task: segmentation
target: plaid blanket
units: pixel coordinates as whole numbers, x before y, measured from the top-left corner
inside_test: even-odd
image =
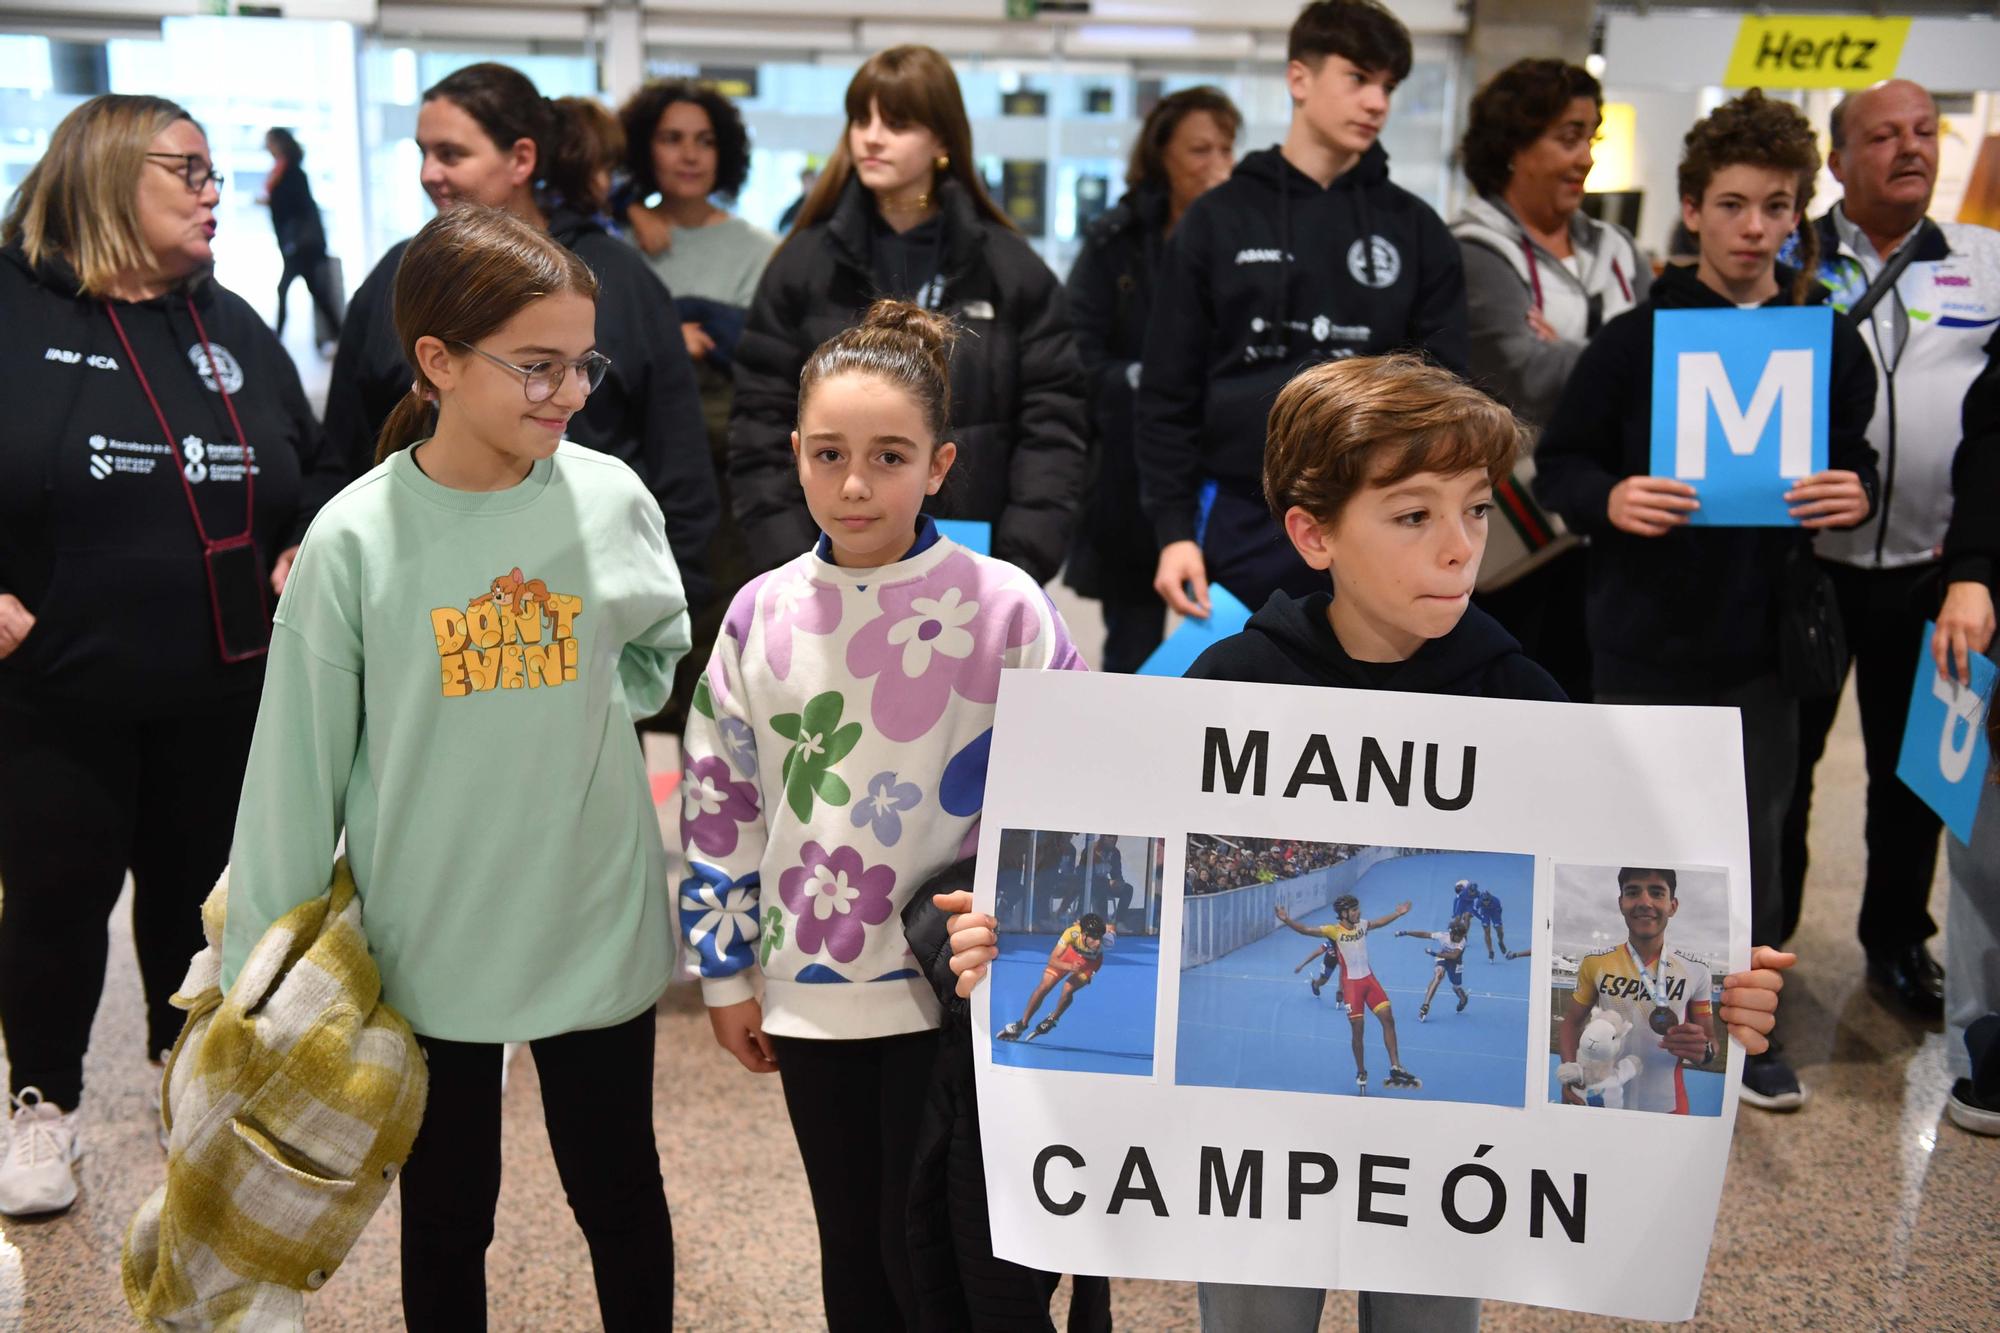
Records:
[[[194,957],[174,1004],[190,1016],[166,1064],[161,1111],[170,1136],[166,1183],[141,1206],[129,1229],[121,1267],[128,1302],[143,1324],[158,1330],[303,1328],[303,1292],[323,1287],[382,1201],[417,1136],[427,1090],[425,1062],[406,1021],[380,1000],[380,980],[363,935],[354,881],[343,859],[326,894],[289,911],[259,939],[229,997],[219,991],[227,871],[201,910],[208,947]]]

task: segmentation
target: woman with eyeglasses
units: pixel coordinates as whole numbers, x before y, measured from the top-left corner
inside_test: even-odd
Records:
[[[612,368],[568,429],[571,441],[612,455],[630,465],[657,501],[694,606],[707,603],[706,555],[721,505],[711,467],[701,404],[674,300],[637,250],[609,233],[592,215],[597,205],[598,142],[581,110],[544,99],[527,76],[503,63],[483,62],[455,71],[424,92],[416,124],[423,188],[441,212],[463,202],[504,209],[550,235],[586,262],[598,280],[597,349],[609,357]],[[405,400],[414,376],[393,326],[393,283],[408,242],[391,247],[355,294],[347,313],[334,363],[325,416],[328,438],[356,475],[372,467],[377,436],[393,410]]]
[[[133,932],[146,1002],[146,1055],[156,1058],[174,1042],[184,1019],[168,1002],[203,941],[197,908],[224,866],[271,634],[271,610],[312,514],[343,482],[283,348],[249,304],[211,279],[219,188],[205,134],[180,106],[158,98],[109,95],[87,101],[63,119],[0,226],[0,362],[15,369],[8,428],[0,447],[0,1020],[10,1064],[10,1134],[0,1149],[0,1215],[58,1213],[73,1202],[84,1057],[106,970],[106,924],[129,870],[134,880]]]

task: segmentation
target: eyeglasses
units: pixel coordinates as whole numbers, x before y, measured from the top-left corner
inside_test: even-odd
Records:
[[[527,366],[516,365],[468,343],[459,341],[458,345],[490,362],[522,377],[525,396],[530,403],[540,403],[550,400],[561,386],[570,370],[574,369],[583,376],[586,394],[600,386],[612,363],[610,358],[598,352],[592,352],[573,362],[549,361],[537,362]]]
[[[147,152],[147,159],[159,161],[164,167],[169,162],[180,163],[179,169],[168,167],[182,177],[190,191],[199,194],[211,183],[220,191],[227,177],[213,169],[213,163],[200,154],[177,154],[157,152]]]

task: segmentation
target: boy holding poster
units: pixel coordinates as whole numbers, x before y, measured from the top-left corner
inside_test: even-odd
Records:
[[[1833,321],[1828,401],[1810,404],[1826,420],[1829,468],[1789,484],[1782,496],[1796,527],[1691,526],[1690,515],[1700,507],[1694,486],[1651,472],[1654,399],[1677,388],[1653,383],[1656,312],[1822,304],[1826,289],[1775,260],[1809,202],[1820,160],[1815,133],[1803,113],[1753,90],[1722,106],[1688,132],[1678,170],[1684,222],[1700,243],[1697,266],[1667,269],[1643,304],[1611,321],[1586,349],[1537,447],[1537,497],[1592,540],[1587,610],[1598,703],[1734,706],[1741,713],[1749,821],[1753,940],[1782,938],[1781,837],[1795,777],[1801,677],[1785,671],[1782,641],[1800,626],[1819,575],[1810,559],[1813,530],[1857,526],[1870,518],[1877,491],[1876,455],[1864,435],[1874,407],[1876,379],[1865,345],[1845,320]],[[1798,1079],[1774,1050],[1748,1061],[1741,1095],[1764,1110],[1791,1110],[1805,1101]],[[1814,232],[1801,231],[1802,261],[1813,267]],[[1784,489],[1773,464],[1770,486]],[[1733,390],[1748,402],[1749,385]]]
[[[1300,598],[1275,593],[1244,631],[1211,647],[1189,670],[1191,677],[1301,686],[1394,690],[1561,702],[1564,696],[1546,672],[1522,655],[1515,640],[1468,599],[1484,549],[1492,486],[1512,468],[1522,429],[1510,412],[1448,372],[1406,355],[1320,363],[1282,389],[1270,417],[1263,483],[1267,502],[1305,562],[1331,576],[1332,589]],[[1320,1289],[1209,1283],[1199,1289],[1206,1333],[1307,1333],[1318,1327],[1325,1294]],[[1757,947],[1751,970],[1725,979],[1720,1014],[1734,1036],[1753,1052],[1764,1050],[1790,955]],[[1378,1333],[1476,1331],[1481,1304],[1475,1299],[1366,1291],[1360,1295],[1362,1325]],[[960,994],[969,995],[997,954],[994,917],[972,912],[970,891],[934,899],[948,913]]]

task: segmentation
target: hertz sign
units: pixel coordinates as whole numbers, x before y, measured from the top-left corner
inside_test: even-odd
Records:
[[[1910,27],[1910,18],[1769,16],[1744,17],[1723,82],[1726,87],[1805,88],[1864,88],[1894,76]]]

